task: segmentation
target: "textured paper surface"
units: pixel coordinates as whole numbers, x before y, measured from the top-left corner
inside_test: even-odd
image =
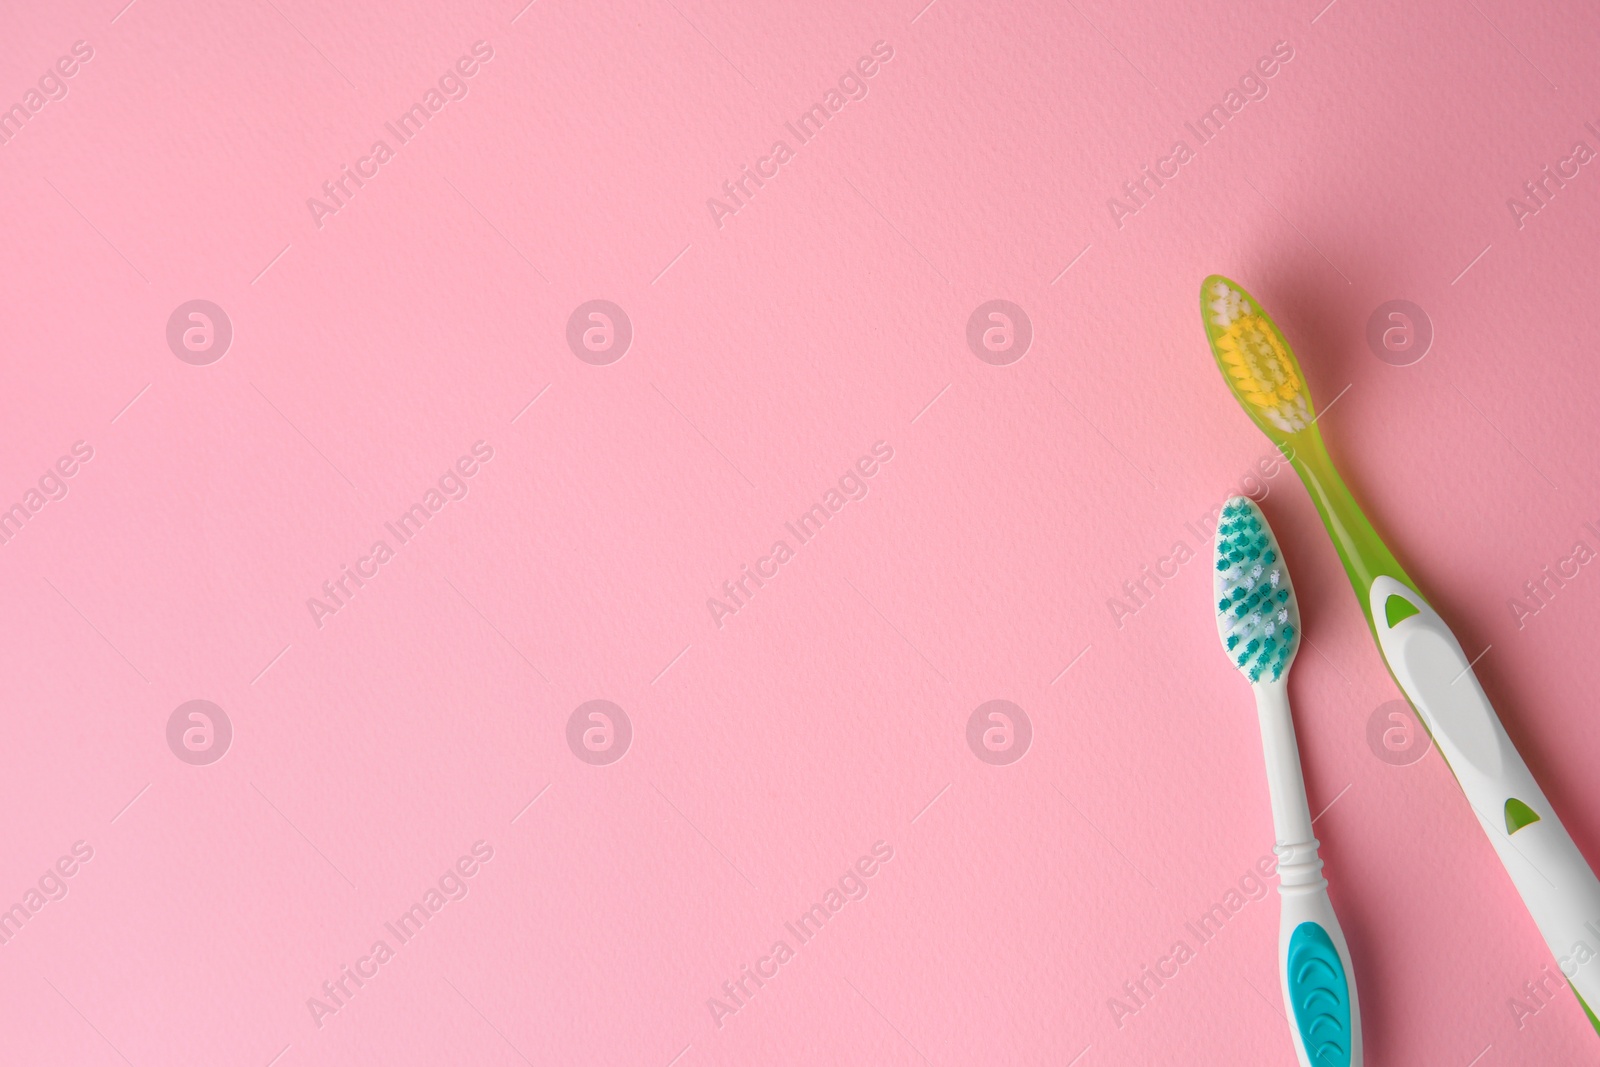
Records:
[[[1234,276],[1273,311],[1304,363],[1332,452],[1381,531],[1460,636],[1507,725],[1586,854],[1600,859],[1594,627],[1600,613],[1595,347],[1600,18],[1583,3],[1009,4],[453,3],[12,3],[0,42],[5,319],[0,514],[0,659],[6,733],[0,887],[1,1061],[20,1064],[845,1063],[1292,1063],[1276,975],[1270,819],[1253,705],[1215,644],[1204,516],[1232,490],[1254,491],[1283,543],[1306,618],[1292,689],[1316,827],[1357,970],[1370,1063],[1579,1063],[1595,1041],[1443,763],[1418,746],[1307,496],[1217,381],[1195,306],[1206,273]]]

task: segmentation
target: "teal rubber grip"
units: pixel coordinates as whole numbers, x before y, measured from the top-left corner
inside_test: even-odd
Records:
[[[1299,924],[1291,936],[1287,957],[1289,999],[1301,1040],[1311,1063],[1318,1067],[1350,1067],[1352,1046],[1349,983],[1339,954],[1327,931],[1319,924],[1309,921]]]

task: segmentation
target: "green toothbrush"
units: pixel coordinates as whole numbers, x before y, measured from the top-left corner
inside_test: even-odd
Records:
[[[1409,578],[1368,521],[1338,473],[1323,444],[1304,377],[1282,333],[1254,299],[1234,281],[1213,274],[1201,284],[1201,314],[1214,357],[1236,399],[1262,431],[1279,447],[1302,479],[1342,561],[1385,662],[1444,757],[1597,1033],[1600,1023],[1590,1005],[1600,1005],[1600,964],[1593,947],[1600,936],[1600,883],[1556,815],[1490,705],[1458,641]]]

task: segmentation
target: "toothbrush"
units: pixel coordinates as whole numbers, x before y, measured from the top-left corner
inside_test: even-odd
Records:
[[[1229,660],[1251,683],[1259,715],[1276,840],[1280,896],[1279,969],[1284,1002],[1292,1012],[1291,1031],[1301,1067],[1359,1067],[1363,1063],[1359,1009],[1347,944],[1331,904],[1313,831],[1288,697],[1287,680],[1299,643],[1300,618],[1287,569],[1271,530],[1254,501],[1235,496],[1225,503],[1216,532],[1213,575],[1218,631]]]
[[[1346,488],[1324,446],[1303,375],[1281,331],[1248,293],[1229,279],[1213,275],[1201,284],[1201,313],[1215,359],[1236,399],[1259,427],[1282,451],[1303,481],[1344,565],[1383,659],[1447,763],[1594,1028],[1600,1030],[1593,1006],[1600,1005],[1600,962],[1590,962],[1600,930],[1600,881],[1575,845],[1499,721],[1456,638],[1399,565]]]

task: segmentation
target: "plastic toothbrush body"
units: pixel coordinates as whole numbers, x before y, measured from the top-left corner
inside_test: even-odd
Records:
[[[1269,527],[1253,501],[1237,496],[1225,504],[1215,542],[1214,587],[1219,635],[1231,662],[1250,682],[1257,704],[1276,840],[1280,901],[1279,972],[1284,1004],[1289,1007],[1292,1038],[1301,1067],[1360,1067],[1363,1061],[1359,1006],[1347,944],[1331,903],[1314,834],[1288,696],[1288,673],[1299,644],[1299,616],[1287,570]]]
[[[1505,731],[1472,670],[1472,663],[1451,631],[1418,590],[1371,525],[1336,470],[1316,426],[1303,376],[1282,334],[1256,302],[1237,284],[1214,275],[1203,284],[1201,303],[1208,336],[1223,375],[1247,413],[1288,458],[1303,481],[1339,555],[1385,663],[1444,757],[1595,1030],[1600,1030],[1593,1006],[1600,1005],[1600,961],[1589,962],[1600,939],[1600,882],[1572,840]]]

